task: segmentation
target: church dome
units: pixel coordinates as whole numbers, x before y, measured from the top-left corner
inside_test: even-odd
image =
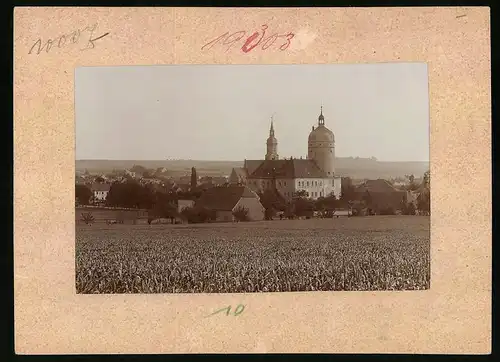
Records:
[[[321,108],[321,112],[318,118],[318,124],[317,128],[313,127],[308,139],[310,143],[311,142],[333,142],[335,141],[333,132],[327,128],[324,124],[325,123],[325,119],[322,112],[322,106]]]
[[[335,138],[333,132],[324,126],[319,126],[315,128],[310,132],[308,140],[314,142],[334,142]]]

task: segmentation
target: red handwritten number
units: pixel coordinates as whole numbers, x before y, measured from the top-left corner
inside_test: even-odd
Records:
[[[289,47],[291,39],[295,36],[294,35],[293,33],[289,33],[285,36],[287,37],[287,42],[282,45],[281,45],[279,49],[283,51],[287,49]]]
[[[262,35],[258,41],[258,42],[251,46],[249,46],[250,43],[256,39],[259,35],[259,33],[257,32],[253,33],[246,41],[242,47],[241,50],[246,53],[247,53],[259,45],[263,38],[265,34],[265,32],[268,27],[267,25],[262,25],[263,30]]]
[[[294,33],[291,33],[279,35],[276,33],[266,38],[265,35],[268,25],[264,24],[262,27],[262,34],[260,34],[258,30],[248,37],[241,48],[244,53],[247,53],[262,43],[262,50],[265,50],[269,48],[280,38],[286,37],[285,42],[278,48],[282,51],[286,50],[290,45],[291,41],[294,37]],[[226,52],[229,51],[234,44],[242,39],[246,35],[246,31],[238,31],[231,34],[227,32],[212,40],[201,47],[201,50],[210,49],[217,44],[228,45]]]

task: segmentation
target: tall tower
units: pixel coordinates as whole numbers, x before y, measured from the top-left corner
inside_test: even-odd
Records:
[[[322,106],[318,121],[318,125],[315,129],[314,125],[309,135],[308,142],[308,159],[314,160],[321,169],[326,173],[328,177],[333,177],[335,174],[335,138],[333,132],[328,129],[325,125],[325,119],[322,112]]]
[[[265,157],[266,160],[276,160],[279,158],[278,153],[278,142],[275,136],[273,124],[273,119],[271,116],[271,124],[269,134],[269,136],[266,143],[267,149],[267,151]]]

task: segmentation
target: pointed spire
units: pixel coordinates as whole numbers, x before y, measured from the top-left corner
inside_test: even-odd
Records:
[[[324,125],[324,117],[322,111],[323,107],[321,105],[321,109],[320,116],[318,118],[318,124],[319,126]]]
[[[271,121],[270,132],[270,136],[274,136],[274,132],[273,121],[273,116],[271,116]]]

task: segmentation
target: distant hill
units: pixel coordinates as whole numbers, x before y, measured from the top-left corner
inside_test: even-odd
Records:
[[[177,175],[188,175],[191,171],[191,167],[195,167],[199,175],[229,175],[233,167],[242,167],[244,161],[213,161],[191,160],[80,160],[76,160],[76,171],[82,171],[87,170],[92,173],[106,173],[117,170],[129,169],[135,165],[139,165],[149,169],[156,169],[164,166],[171,173]],[[342,176],[348,176],[355,179],[371,179],[397,177],[401,177],[408,174],[413,174],[417,178],[422,176],[429,168],[429,162],[387,162],[364,158],[346,158],[336,158],[336,173]]]

